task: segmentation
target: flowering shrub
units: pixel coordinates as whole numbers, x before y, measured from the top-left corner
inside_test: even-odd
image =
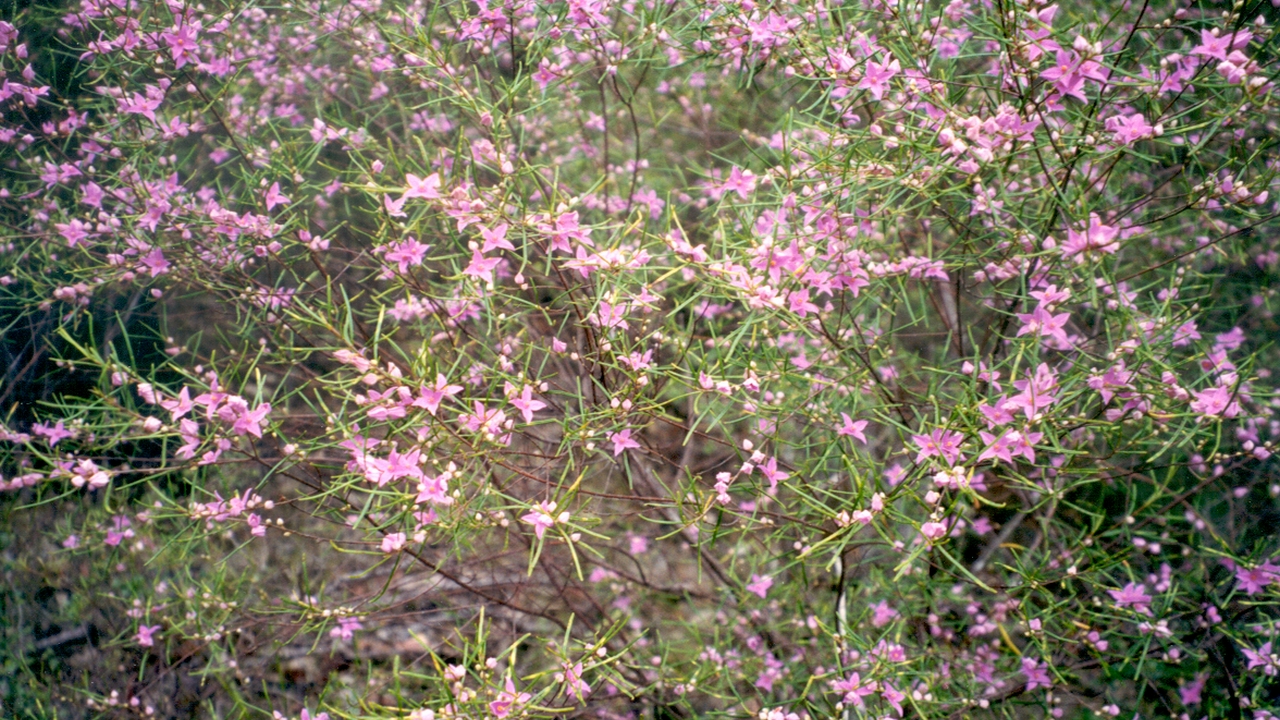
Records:
[[[1269,3],[802,2],[763,5],[750,0],[487,2],[80,0],[55,12],[28,7],[0,24],[7,378],[0,448],[9,605],[41,601],[47,621],[9,613],[4,706],[17,715],[133,717],[760,717],[1271,717],[1280,697],[1278,513],[1275,283],[1280,279],[1273,12]]]

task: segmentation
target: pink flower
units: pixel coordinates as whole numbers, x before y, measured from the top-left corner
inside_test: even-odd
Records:
[[[756,187],[757,177],[749,170],[744,171],[735,165],[731,170],[728,180],[721,187],[721,192],[734,192],[743,200],[747,200]]]
[[[384,205],[388,213],[392,217],[407,217],[407,213],[402,210],[407,198],[403,197],[394,200],[389,194],[384,197]]]
[[[169,262],[165,257],[161,249],[157,247],[152,249],[144,256],[140,260],[140,265],[139,270],[145,268],[151,277],[157,277],[168,272],[171,266]]]
[[[359,353],[344,349],[340,349],[333,352],[333,357],[341,363],[351,365],[360,372],[367,372],[372,366],[372,362],[362,356],[363,350]],[[141,395],[141,386],[139,392]]]
[[[1040,77],[1053,83],[1057,86],[1070,76],[1078,73],[1080,67],[1081,59],[1077,53],[1060,48],[1056,53],[1056,61],[1042,72]]]
[[[494,249],[503,249],[511,251],[516,250],[510,241],[505,238],[509,227],[505,222],[491,229],[484,227],[479,227],[483,240],[483,244],[480,249],[480,253],[486,253]]]
[[[874,627],[879,628],[887,624],[900,614],[898,611],[890,606],[887,601],[882,601],[871,608],[873,612],[872,623]]]
[[[500,719],[507,717],[515,706],[528,703],[532,696],[528,693],[517,693],[512,678],[508,676],[505,682],[505,689],[497,694],[495,698],[489,705],[490,712],[496,717]]]
[[[463,274],[474,277],[485,282],[492,282],[492,271],[503,260],[500,257],[490,258],[483,256],[478,249],[473,250],[471,261],[468,266],[463,270]]]
[[[1070,340],[1064,328],[1070,319],[1070,313],[1055,314],[1048,311],[1044,303],[1040,303],[1032,313],[1025,314],[1021,313],[1015,314],[1021,324],[1016,336],[1020,337],[1029,334],[1039,337],[1047,337],[1054,341],[1057,347],[1070,347]]]
[[[592,691],[590,685],[585,682],[582,677],[584,670],[581,663],[571,666],[567,662],[564,666],[563,681],[566,686],[566,693],[569,697],[585,701],[585,697]]]
[[[532,79],[539,85],[539,89],[545,91],[549,84],[559,76],[552,71],[548,60],[544,57],[540,63],[537,71],[533,74]]]
[[[124,540],[135,536],[134,531],[128,527],[132,524],[128,517],[123,515],[117,515],[112,517],[113,523],[113,529],[109,529],[103,542],[107,545],[112,547],[119,546]]]
[[[391,244],[384,256],[388,262],[396,263],[400,273],[406,273],[410,266],[417,266],[421,264],[430,245],[421,243],[411,236],[403,241]]]
[[[1247,568],[1243,566],[1237,566],[1235,572],[1238,585],[1247,595],[1253,595],[1264,590],[1270,584],[1280,582],[1280,568],[1268,562],[1254,568]]]
[[[1035,455],[1033,443],[1038,441],[1043,437],[1043,433],[1029,432],[1025,433],[1013,430],[1007,430],[1000,437],[984,431],[979,431],[980,438],[988,447],[979,455],[978,460],[997,459],[1012,464],[1016,455],[1021,455],[1031,462],[1035,462]]]
[[[1265,675],[1274,677],[1280,669],[1280,656],[1272,653],[1272,642],[1268,641],[1255,651],[1242,645],[1241,649],[1248,662],[1246,669],[1262,668]]]
[[[619,432],[612,433],[607,437],[613,444],[613,453],[615,457],[621,455],[625,450],[629,449],[640,448],[640,443],[633,439],[631,429],[627,428]]]
[[[440,197],[439,190],[441,180],[438,173],[434,173],[424,178],[411,174],[406,175],[407,188],[403,194],[402,199],[416,198],[431,199],[436,199]]]
[[[936,428],[928,435],[916,435],[911,438],[919,450],[916,457],[915,462],[920,463],[929,458],[935,456],[943,458],[949,465],[954,466],[961,457],[959,449],[964,439],[963,435],[959,433]]]
[[[1246,47],[1252,38],[1252,34],[1246,30],[1242,30],[1230,33],[1215,35],[1213,30],[1203,29],[1201,33],[1201,43],[1193,49],[1191,54],[1215,59],[1226,62],[1229,54],[1232,50],[1236,50]]]
[[[330,630],[330,637],[347,641],[352,639],[355,630],[363,629],[363,626],[357,617],[342,617],[338,619],[338,625]]]
[[[843,421],[843,425],[837,432],[838,435],[852,437],[865,444],[867,441],[864,431],[869,421],[863,420],[853,421],[848,414],[842,412],[841,415]]]
[[[1105,121],[1105,128],[1112,133],[1117,143],[1125,145],[1144,139],[1155,137],[1156,130],[1146,121],[1145,117],[1138,113],[1127,116],[1112,116]]]
[[[855,87],[859,89],[867,89],[875,100],[880,101],[888,87],[888,82],[901,71],[901,64],[895,59],[891,58],[880,63],[868,62],[863,77]]]
[[[532,398],[532,391],[530,387],[525,386],[520,396],[511,399],[510,403],[520,411],[525,422],[528,423],[532,421],[535,412],[547,407],[546,403]]]
[[[100,469],[92,460],[83,459],[74,465],[71,481],[73,485],[78,488],[83,487],[87,484],[90,488],[101,488],[110,483],[110,472]]]
[[[144,93],[132,93],[118,98],[117,102],[119,111],[124,113],[142,115],[153,122],[157,121],[155,112],[163,102],[165,95],[165,90],[157,86],[147,86]]]
[[[1214,417],[1233,418],[1240,412],[1239,404],[1233,400],[1233,393],[1227,388],[1215,387],[1205,390],[1193,392],[1195,398],[1190,404],[1190,409],[1208,417]]]
[[[170,32],[161,33],[161,38],[169,48],[171,56],[175,63],[175,69],[180,69],[189,62],[198,62],[199,58],[196,52],[199,47],[197,40],[198,34],[201,27],[199,23],[194,24],[184,24],[175,28]]]
[[[1193,680],[1187,683],[1178,689],[1179,698],[1184,706],[1188,706],[1200,703],[1202,699],[1201,695],[1207,679],[1207,675],[1201,674],[1196,676]]]
[[[1034,375],[1029,375],[1025,380],[1014,380],[1013,385],[1021,392],[1005,401],[1003,408],[1010,411],[1021,409],[1028,420],[1034,421],[1039,419],[1040,412],[1057,402],[1057,373],[1046,363],[1039,363]]]
[[[448,494],[448,474],[433,477],[423,474],[417,488],[418,492],[415,502],[419,504],[428,503],[446,506],[452,504],[455,499]],[[434,509],[429,511],[434,517]],[[429,521],[419,519],[425,524]]]
[[[766,692],[771,692],[775,683],[783,677],[782,670],[785,666],[771,651],[763,657],[765,666],[753,684],[756,687],[761,689]]]
[[[601,301],[597,312],[588,318],[588,322],[606,329],[615,328],[626,331],[629,327],[626,319],[629,309],[625,303],[615,305],[605,301]]]
[[[521,520],[534,526],[535,536],[541,541],[546,530],[554,525],[559,521],[563,522],[568,520],[568,512],[562,512],[558,518],[552,514],[557,510],[555,501],[547,502],[540,503],[530,512],[521,517]]]
[[[920,529],[921,534],[931,543],[940,539],[947,534],[947,527],[944,523],[931,521],[923,524]]]
[[[91,233],[87,231],[93,227],[78,220],[73,219],[70,223],[65,224],[61,223],[55,223],[55,227],[67,242],[68,246],[74,248],[84,240],[91,237]]]
[[[184,386],[175,400],[160,400],[159,404],[171,413],[172,420],[175,422],[179,420],[194,408],[194,404],[190,397],[189,389]]]
[[[1083,231],[1078,231],[1073,228],[1068,229],[1068,241],[1061,246],[1060,250],[1064,258],[1075,258],[1077,263],[1083,263],[1088,255],[1095,252],[1106,254],[1115,254],[1119,247],[1118,237],[1119,231],[1116,227],[1104,225],[1096,213],[1092,213],[1090,217],[1089,226]]]
[[[905,693],[899,691],[891,684],[886,681],[881,684],[881,693],[886,703],[893,707],[900,718],[904,715],[902,701],[906,699]]]
[[[267,211],[271,211],[274,207],[291,203],[290,199],[282,194],[278,182],[274,182],[268,190],[265,196],[265,205]]]
[[[405,453],[398,452],[393,448],[385,459],[369,455],[363,451],[353,452],[354,459],[352,465],[361,470],[368,480],[380,487],[403,478],[422,478],[422,471],[417,467],[422,453],[418,448]]]
[[[161,629],[161,625],[148,626],[140,624],[138,632],[135,636],[137,643],[143,647],[152,647],[154,644],[154,635]]]
[[[488,435],[497,436],[502,430],[502,426],[506,419],[505,412],[498,408],[488,409],[480,400],[474,400],[473,405],[474,413],[462,413],[457,420],[470,432],[480,432]]]
[[[261,426],[272,406],[268,403],[263,403],[252,410],[242,409],[233,424],[232,431],[238,435],[248,434],[258,438],[262,438],[262,430]]]
[[[842,701],[847,705],[852,705],[859,708],[865,707],[863,698],[874,693],[876,686],[874,682],[863,683],[859,673],[853,672],[848,678],[833,682],[833,689],[839,693],[843,693]]]
[[[1116,601],[1117,607],[1122,608],[1132,606],[1136,611],[1146,615],[1151,615],[1149,606],[1153,598],[1146,594],[1144,585],[1129,582],[1123,589],[1107,591]]]
[[[56,424],[51,426],[47,423],[40,423],[32,426],[31,432],[35,435],[47,437],[49,447],[54,447],[63,439],[75,437],[76,432],[66,429],[63,421],[59,420]]]
[[[266,533],[266,527],[262,522],[261,517],[255,513],[250,513],[246,519],[246,523],[250,529],[251,535],[258,537],[264,537]]]
[[[774,583],[772,577],[753,574],[751,582],[746,585],[746,590],[757,595],[762,599],[766,597],[769,589]]]
[[[444,375],[438,373],[434,385],[419,387],[419,397],[413,401],[412,406],[425,409],[434,416],[443,400],[457,394],[463,390],[462,386],[449,384]]]
[[[407,543],[407,535],[403,532],[386,534],[381,541],[381,551],[389,554],[397,552],[404,548]]]
[[[771,493],[776,491],[778,483],[789,478],[789,474],[778,469],[777,459],[774,457],[770,457],[767,462],[759,467],[761,472],[769,482],[769,489]]]
[[[1052,687],[1052,681],[1049,675],[1047,666],[1041,661],[1030,658],[1023,657],[1021,661],[1022,671],[1027,680],[1026,687],[1026,692],[1031,692],[1038,688],[1043,688],[1047,689]]]

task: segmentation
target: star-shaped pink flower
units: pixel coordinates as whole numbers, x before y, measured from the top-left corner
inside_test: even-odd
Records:
[[[637,448],[641,447],[640,443],[633,439],[631,429],[628,428],[618,432],[610,434],[607,438],[613,443],[614,449],[614,457],[618,456],[627,449]]]
[[[864,431],[869,421],[863,420],[853,421],[848,414],[841,412],[843,423],[842,427],[837,431],[839,436],[847,436],[852,437],[865,444],[867,441]]]
[[[532,390],[529,386],[525,386],[520,396],[511,399],[511,404],[520,411],[525,422],[528,423],[532,421],[535,412],[546,407],[547,404],[532,397]]]
[[[746,585],[747,591],[755,594],[761,598],[765,598],[770,588],[774,582],[772,577],[753,574],[751,582]]]

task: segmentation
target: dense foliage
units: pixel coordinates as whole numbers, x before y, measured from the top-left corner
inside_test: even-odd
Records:
[[[9,8],[0,26],[0,294],[5,372],[0,389],[0,546],[7,587],[0,591],[0,715],[18,717],[536,718],[1239,717],[1267,720],[1280,704],[1280,583],[1276,283],[1280,281],[1275,20],[1271,2],[1090,2],[1023,0],[669,0],[274,0],[84,0]]]

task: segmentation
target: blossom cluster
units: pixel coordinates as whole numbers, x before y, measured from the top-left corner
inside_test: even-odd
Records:
[[[53,20],[26,11],[0,25],[0,199],[3,312],[16,330],[0,400],[22,396],[0,425],[0,497],[8,517],[43,525],[57,561],[91,579],[120,669],[78,687],[94,709],[179,716],[163,678],[184,673],[220,680],[217,706],[252,714],[243,688],[263,687],[275,717],[751,717],[786,720],[832,717],[1089,716],[1272,717],[1280,624],[1275,309],[1280,265],[1273,15],[1260,2],[1132,3],[816,0],[774,6],[747,0],[441,0],[187,4],[170,0],[77,0]],[[38,44],[37,22],[53,22],[58,45]]]

